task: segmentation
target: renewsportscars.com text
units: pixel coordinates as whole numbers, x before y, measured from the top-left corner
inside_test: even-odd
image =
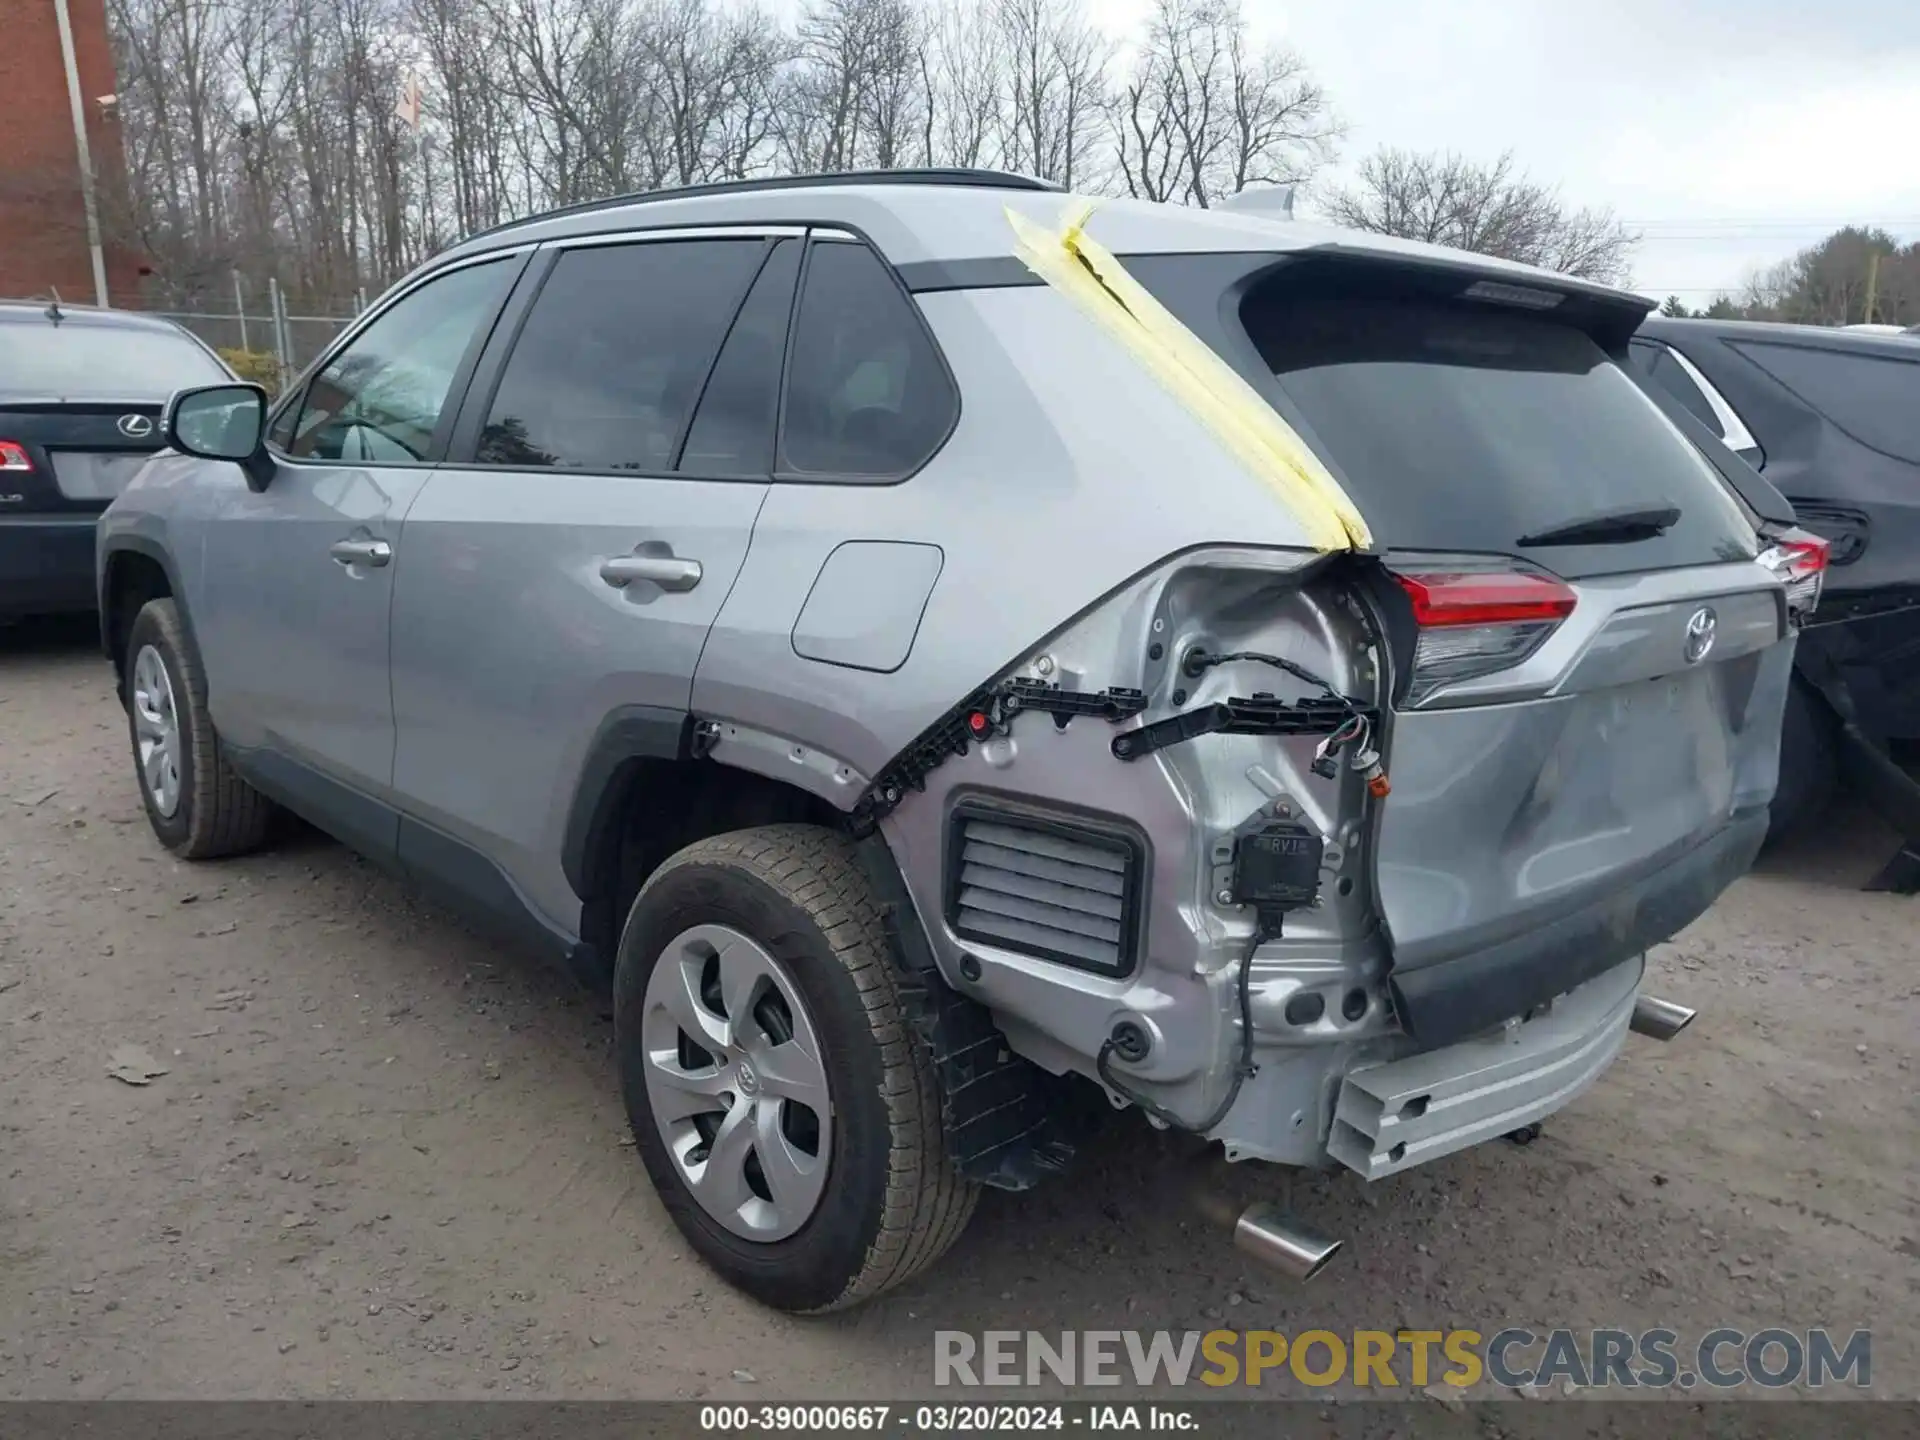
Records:
[[[1234,1331],[935,1331],[934,1382],[939,1386],[1238,1386],[1293,1382],[1317,1388],[1341,1384],[1377,1389],[1444,1384],[1465,1389],[1485,1379],[1512,1388],[1570,1383],[1580,1387],[1712,1389],[1848,1386],[1865,1389],[1871,1386],[1871,1332],[1712,1329],[1691,1341],[1664,1327],[1637,1333],[1614,1329],[1536,1331],[1508,1326],[1488,1334],[1476,1330]]]

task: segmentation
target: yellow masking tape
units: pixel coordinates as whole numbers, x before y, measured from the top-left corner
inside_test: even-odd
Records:
[[[1132,278],[1109,252],[1085,234],[1084,227],[1094,207],[1091,202],[1070,215],[1059,234],[1050,233],[1009,207],[1007,213],[1022,261],[1122,342],[1151,373],[1257,475],[1266,481],[1301,522],[1312,544],[1321,551],[1369,548],[1373,542],[1366,522],[1333,475],[1284,419],[1235,371]]]

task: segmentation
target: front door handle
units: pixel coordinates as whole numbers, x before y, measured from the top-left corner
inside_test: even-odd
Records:
[[[384,567],[390,562],[392,551],[387,541],[375,539],[351,539],[336,542],[330,548],[330,558],[344,566],[361,565],[372,567]]]
[[[689,591],[699,583],[703,574],[702,565],[696,560],[679,558],[669,555],[630,554],[608,558],[600,564],[599,575],[610,587],[623,588],[634,581],[649,581],[666,591],[677,592]]]

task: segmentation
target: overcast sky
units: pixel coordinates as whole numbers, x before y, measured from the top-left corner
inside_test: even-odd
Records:
[[[1646,235],[1633,261],[1635,287],[1701,305],[1716,288],[1736,289],[1751,269],[1787,256],[1845,223],[1879,223],[1906,240],[1920,239],[1920,0],[1242,0],[1257,32],[1297,48],[1350,125],[1341,168],[1380,145],[1446,149],[1488,159],[1509,148],[1535,179],[1557,183],[1569,202],[1609,206]],[[1104,27],[1119,35],[1135,29],[1147,0],[1088,0]]]

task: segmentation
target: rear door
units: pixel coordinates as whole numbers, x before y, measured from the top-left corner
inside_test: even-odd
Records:
[[[1410,1026],[1430,1042],[1466,1032],[1575,985],[1690,920],[1749,861],[1765,828],[1791,653],[1782,589],[1745,514],[1720,476],[1622,367],[1625,336],[1590,317],[1556,315],[1552,295],[1496,284],[1477,299],[1468,276],[1439,291],[1432,276],[1303,263],[1252,289],[1240,316],[1268,371],[1272,396],[1340,475],[1386,550],[1383,602],[1400,634],[1387,751],[1392,793],[1381,807],[1375,851],[1381,910],[1394,947],[1394,983]]]
[[[687,717],[693,673],[709,629],[741,566],[769,481],[780,369],[802,237],[749,229],[585,240],[556,246],[538,258],[524,317],[502,326],[464,407],[450,463],[431,479],[411,511],[393,622],[397,792],[420,826],[403,826],[401,856],[424,871],[460,866],[445,841],[485,857],[556,928],[573,931],[579,906],[559,864],[568,805],[591,738],[607,721],[676,727]]]

